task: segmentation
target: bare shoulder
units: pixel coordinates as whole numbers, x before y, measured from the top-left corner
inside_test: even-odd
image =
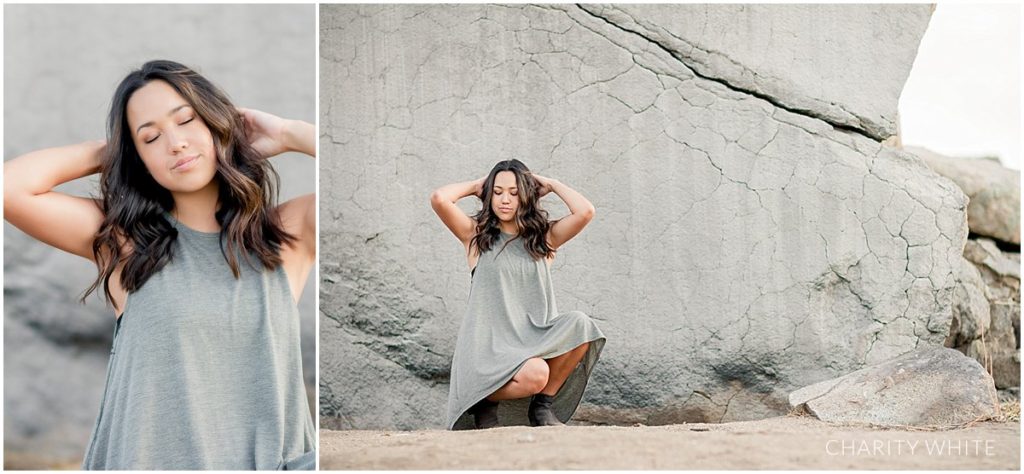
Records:
[[[292,290],[292,294],[297,298],[301,295],[311,269],[315,263],[316,236],[315,209],[316,202],[314,193],[297,197],[281,204],[275,209],[285,231],[296,239],[281,249],[282,264]]]
[[[309,226],[315,226],[315,194],[307,194],[289,200],[277,206],[275,209],[284,227],[285,231],[298,237],[303,235],[309,230]]]
[[[289,261],[296,258],[300,261],[307,261],[314,258],[317,239],[315,209],[316,202],[314,193],[294,198],[279,205],[274,211],[278,215],[284,231],[296,239],[282,249],[284,258]]]

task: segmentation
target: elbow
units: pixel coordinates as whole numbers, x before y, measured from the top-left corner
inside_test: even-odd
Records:
[[[594,218],[596,211],[595,207],[592,204],[588,203],[586,207],[581,211],[581,217],[583,217],[588,224]]]
[[[5,185],[3,200],[3,209],[5,220],[11,215],[11,211],[13,206],[11,196],[7,190]]]
[[[18,181],[15,176],[12,176],[11,170],[7,163],[4,163],[3,196],[3,201],[4,215],[7,216],[11,215],[11,211],[16,205],[20,192],[15,183]]]
[[[436,209],[439,206],[444,203],[446,199],[444,195],[439,188],[432,192],[430,196],[430,200],[432,207]]]

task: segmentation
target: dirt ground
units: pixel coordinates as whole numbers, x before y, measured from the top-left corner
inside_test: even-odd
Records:
[[[954,430],[923,430],[831,425],[807,416],[787,416],[754,421],[717,424],[687,424],[663,426],[613,427],[609,426],[507,427],[481,431],[320,431],[321,469],[503,469],[512,470],[535,469],[878,469],[983,469],[1020,470],[1020,422],[980,422]]]

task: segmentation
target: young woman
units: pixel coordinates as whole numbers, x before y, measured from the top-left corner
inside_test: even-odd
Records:
[[[448,429],[485,428],[528,423],[533,426],[560,425],[568,421],[578,406],[591,371],[606,339],[594,322],[582,312],[557,313],[549,268],[556,251],[588,225],[595,212],[593,205],[579,193],[559,181],[533,174],[518,159],[499,162],[484,179],[447,185],[431,194],[432,208],[465,247],[472,278],[468,309],[461,325],[452,364],[447,419]],[[538,200],[551,191],[562,198],[572,214],[551,223]],[[481,211],[472,219],[454,204],[467,196],[478,196],[483,202]],[[533,396],[527,408],[525,398]]]
[[[104,395],[83,464],[83,469],[241,469],[314,468],[315,434],[302,379],[297,299],[315,262],[315,196],[306,195],[276,206],[277,175],[266,158],[291,150],[315,156],[315,132],[309,123],[282,119],[263,112],[235,108],[224,93],[197,72],[172,61],[151,61],[126,76],[115,92],[108,119],[107,140],[36,151],[4,163],[4,218],[24,232],[47,244],[96,262],[99,275],[86,294],[101,288],[114,310],[116,324]],[[99,172],[102,192],[96,200],[54,193],[56,185]]]

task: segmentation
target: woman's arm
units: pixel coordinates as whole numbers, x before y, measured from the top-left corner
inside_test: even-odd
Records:
[[[274,115],[254,109],[237,108],[242,115],[251,146],[264,157],[269,158],[287,152],[299,152],[315,158],[316,153],[315,130],[313,125],[305,121],[283,119]]]
[[[237,108],[242,115],[250,145],[266,159],[287,152],[299,152],[315,158],[316,152],[315,130],[313,125],[303,121],[283,119],[272,114],[253,109]],[[277,209],[288,232],[297,236],[304,255],[309,258],[315,258],[316,236],[316,200],[314,194],[307,194],[282,203]]]
[[[548,178],[534,174],[533,176],[539,183],[541,187],[540,193],[541,197],[549,192],[553,192],[560,197],[569,209],[570,214],[554,223],[548,231],[548,242],[552,249],[557,249],[562,245],[570,240],[585,228],[594,217],[595,211],[593,204],[578,192],[556,179]]]
[[[481,188],[486,178],[481,178],[476,180],[450,184],[437,189],[431,195],[431,205],[436,214],[449,229],[464,245],[468,246],[476,231],[476,225],[473,219],[455,205],[460,199],[470,196],[480,197],[482,192]]]
[[[104,217],[99,204],[93,199],[72,196],[52,191],[58,185],[99,172],[101,159],[105,149],[105,141],[91,141],[79,144],[41,150],[29,153],[4,163],[4,216],[7,221],[35,239],[54,247],[91,260],[95,259],[92,246]]]
[[[308,122],[297,120],[288,120],[283,131],[284,141],[289,151],[293,151],[305,154],[315,159],[316,157],[316,132],[314,126]]]

